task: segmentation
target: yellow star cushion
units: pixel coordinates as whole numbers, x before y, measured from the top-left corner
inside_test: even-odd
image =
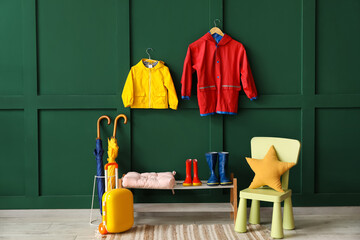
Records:
[[[261,160],[257,159],[247,158],[246,159],[252,170],[254,171],[255,175],[253,180],[249,187],[250,189],[254,189],[266,185],[270,187],[279,192],[284,192],[281,184],[280,177],[288,170],[296,164],[292,163],[283,162],[279,161],[273,144],[268,151],[265,157]]]

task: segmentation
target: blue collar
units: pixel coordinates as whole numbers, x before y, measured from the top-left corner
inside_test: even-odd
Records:
[[[216,42],[218,44],[223,37],[223,36],[220,35],[216,33],[215,33],[213,34],[212,35],[212,36]]]

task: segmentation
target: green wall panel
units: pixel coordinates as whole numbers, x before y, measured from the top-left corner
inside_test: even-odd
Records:
[[[1,133],[5,136],[0,144],[4,156],[0,162],[1,169],[16,169],[16,176],[9,170],[0,177],[0,208],[88,208],[96,166],[93,150],[95,146],[96,122],[99,116],[107,113],[113,120],[118,113],[125,113],[128,117],[128,124],[119,123],[117,134],[119,148],[119,174],[129,171],[176,171],[178,181],[185,178],[185,159],[197,158],[199,162],[199,174],[202,179],[208,179],[209,171],[204,155],[208,151],[230,151],[230,171],[234,172],[240,189],[248,186],[253,175],[244,157],[250,155],[250,139],[255,136],[273,136],[299,139],[302,143],[299,163],[291,171],[290,187],[295,191],[293,202],[295,206],[360,205],[360,189],[350,183],[359,182],[357,171],[360,166],[355,157],[359,131],[360,88],[357,75],[359,48],[359,2],[354,0],[345,1],[303,0],[254,0],[145,1],[141,0],[2,0],[0,4],[0,54],[0,117]],[[238,116],[220,116],[200,117],[195,96],[189,101],[179,100],[179,110],[124,109],[120,96],[130,67],[147,57],[145,50],[150,47],[152,59],[163,60],[170,69],[179,98],[180,96],[182,67],[188,45],[203,36],[212,26],[217,17],[224,32],[245,45],[260,98],[254,102],[241,95]],[[135,202],[228,202],[228,190],[178,191],[173,195],[169,191],[135,190]],[[101,129],[105,150],[107,146],[106,138],[112,134],[113,122],[109,127],[103,121]],[[349,169],[338,164],[344,159],[352,165]]]
[[[209,171],[203,154],[208,151],[209,140],[209,119],[198,117],[198,110],[182,110],[178,111],[168,110],[134,110],[132,114],[132,169],[139,172],[154,171],[176,171],[178,179],[185,179],[185,159],[199,159],[199,176],[204,178],[208,176]]]
[[[1,31],[0,38],[0,95],[19,95],[23,94],[23,67],[22,65],[23,61],[22,42],[23,38],[22,33],[22,0],[2,0],[0,3],[0,27]]]
[[[359,174],[359,160],[358,155],[360,130],[359,126],[360,118],[360,108],[354,109],[318,109],[316,112],[316,183],[315,187],[316,193],[360,193],[360,188],[359,184],[360,179]]]
[[[101,115],[105,114],[114,119],[116,115],[114,110],[97,110],[41,110],[39,116],[39,121],[40,161],[40,196],[65,195],[90,195],[92,191],[93,176],[96,175],[96,161],[92,151],[95,149],[96,131],[96,126],[97,120]],[[103,141],[103,147],[106,152],[107,149],[107,138],[112,135],[113,129],[113,124],[107,126],[103,120],[101,130],[101,137]],[[106,153],[104,153],[103,161],[106,163]],[[120,133],[117,137],[121,137]]]
[[[299,94],[301,91],[300,71],[301,53],[301,1],[275,0],[277,1],[257,0],[245,0],[243,1],[233,0],[224,1],[224,32],[227,33],[236,40],[244,44],[250,63],[258,91],[260,95],[287,94]]]
[[[0,165],[1,172],[0,177],[0,196],[21,196],[25,195],[25,177],[26,173],[24,163],[25,154],[24,139],[24,112],[21,110],[0,110],[0,131],[2,136],[0,139],[0,150],[1,154]]]
[[[360,85],[358,69],[359,67],[360,43],[360,1],[356,0],[341,1],[339,0],[317,0],[316,35],[316,58],[317,72],[316,91],[320,94],[360,94]]]
[[[117,0],[111,0],[105,1],[99,0],[73,1],[72,0],[37,0],[38,47],[39,77],[39,90],[40,94],[58,94],[63,95],[74,94],[79,95],[92,94],[96,95],[107,94],[115,94],[118,86],[119,75],[118,70],[118,43],[117,34],[118,28],[117,23]]]
[[[179,96],[181,87],[180,83],[184,61],[188,45],[203,36],[209,29],[209,0],[194,1],[190,0],[182,1],[176,1],[158,0],[155,5],[154,2],[142,0],[131,1],[131,57],[132,55],[131,64],[133,65],[137,64],[141,58],[149,58],[145,51],[147,48],[151,48],[155,51],[149,51],[152,59],[161,60],[169,67],[176,88]],[[147,17],[150,19],[148,22]]]
[[[254,175],[247,163],[245,157],[251,157],[250,146],[250,139],[256,136],[266,136],[290,138],[301,140],[301,120],[300,122],[301,113],[299,109],[247,109],[241,111],[239,115],[235,117],[231,116],[225,118],[224,131],[225,150],[230,153],[230,159],[229,164],[231,171],[233,171],[238,179],[238,186],[240,190],[249,186]],[[301,175],[302,161],[300,157],[297,165],[291,170],[290,179],[290,188],[296,193],[301,192]]]

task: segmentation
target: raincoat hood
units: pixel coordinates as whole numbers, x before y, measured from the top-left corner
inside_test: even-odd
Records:
[[[154,65],[152,68],[153,69],[158,69],[164,67],[165,67],[165,63],[164,62],[159,60],[155,60],[147,59],[144,58],[140,60],[138,64],[136,64],[136,66],[147,69],[149,69],[149,66],[148,68],[147,63],[150,63]]]
[[[224,35],[218,43],[216,43],[216,41],[212,35],[208,32],[200,39],[202,39],[208,41],[210,41],[219,46],[224,45],[225,45],[231,41],[233,40],[229,35],[225,34]]]

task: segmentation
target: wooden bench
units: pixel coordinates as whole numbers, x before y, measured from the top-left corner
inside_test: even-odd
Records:
[[[226,203],[207,203],[206,205],[203,203],[154,203],[134,204],[134,211],[137,212],[147,213],[150,212],[229,212],[231,218],[233,218],[235,223],[237,211],[237,178],[233,178],[233,173],[231,173],[231,179],[233,183],[232,185],[228,185],[208,186],[206,180],[203,180],[201,186],[182,186],[183,181],[176,181],[176,184],[173,189],[155,189],[158,190],[171,190],[174,195],[176,190],[199,190],[226,189],[230,189],[230,201]],[[122,179],[119,179],[119,186],[122,187]]]

